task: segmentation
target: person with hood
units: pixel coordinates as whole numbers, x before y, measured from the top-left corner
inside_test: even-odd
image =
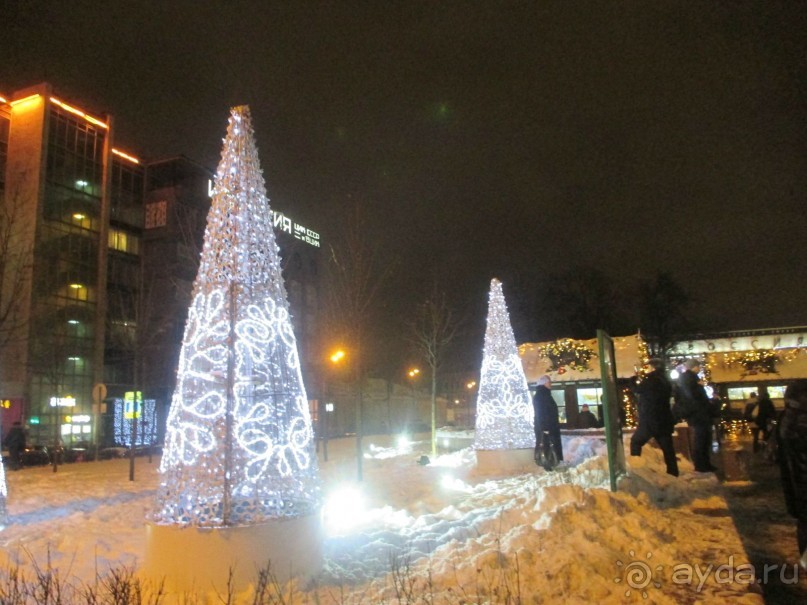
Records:
[[[540,464],[542,459],[545,470],[552,470],[551,453],[553,449],[557,462],[563,461],[563,457],[558,409],[557,405],[551,394],[551,379],[547,374],[540,378],[533,398],[534,420],[534,428],[536,440],[535,453],[535,461]]]
[[[711,463],[710,456],[712,437],[712,421],[711,404],[703,384],[698,375],[700,368],[700,362],[695,358],[685,360],[685,371],[680,374],[678,381],[681,414],[693,432],[692,457],[696,472],[713,472],[717,470]]]
[[[671,409],[670,402],[672,391],[672,387],[664,372],[664,362],[660,359],[654,358],[649,360],[649,364],[652,369],[644,378],[636,380],[632,389],[638,400],[638,426],[631,438],[630,445],[631,456],[641,456],[641,449],[650,439],[654,439],[663,452],[667,473],[677,477],[679,473],[672,435],[675,423]]]
[[[778,427],[779,459],[781,478],[788,513],[797,520],[797,540],[802,568],[807,569],[807,380],[801,379],[788,386],[785,392],[785,407]]]

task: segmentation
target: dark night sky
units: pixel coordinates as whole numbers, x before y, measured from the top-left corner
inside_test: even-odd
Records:
[[[66,100],[115,115],[120,147],[149,158],[181,153],[215,167],[230,104],[250,104],[272,205],[327,235],[331,217],[356,199],[368,203],[369,233],[399,259],[392,310],[422,296],[432,266],[450,267],[444,284],[454,295],[485,306],[489,279],[495,275],[530,280],[579,265],[596,265],[619,280],[653,276],[658,269],[669,270],[697,297],[702,311],[730,329],[807,324],[807,244],[805,240],[807,44],[807,11],[801,2],[636,1],[574,2],[204,2],[181,0],[156,2],[14,0],[2,2],[0,89],[6,91],[47,79]]]

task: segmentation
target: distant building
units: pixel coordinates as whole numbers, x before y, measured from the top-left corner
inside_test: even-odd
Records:
[[[137,385],[144,399],[155,399],[157,422],[163,421],[174,387],[176,366],[208,211],[212,171],[184,157],[148,162],[117,146],[113,117],[87,110],[55,93],[51,85],[43,83],[8,95],[0,93],[0,199],[7,218],[0,224],[0,253],[7,242],[9,252],[0,258],[4,278],[0,288],[0,401],[12,402],[3,413],[4,420],[21,419],[28,424],[31,441],[49,444],[59,440],[72,447],[93,442],[97,429],[100,444],[110,444],[117,429],[112,402],[120,403]],[[319,322],[319,234],[276,212],[275,224],[305,377],[313,379],[314,338]],[[93,388],[97,384],[105,384],[107,405],[93,406]]]

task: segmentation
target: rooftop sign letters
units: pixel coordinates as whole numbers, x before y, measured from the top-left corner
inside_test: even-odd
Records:
[[[758,350],[769,349],[799,348],[807,345],[807,332],[794,332],[792,333],[766,334],[756,334],[732,336],[708,339],[687,341],[681,342],[676,345],[672,352],[679,355]]]
[[[315,247],[320,247],[320,234],[294,221],[281,212],[276,211],[272,211],[273,216],[272,219],[273,228],[277,231],[281,231],[290,234],[295,238]],[[212,197],[214,190],[213,180],[208,180],[208,195]]]

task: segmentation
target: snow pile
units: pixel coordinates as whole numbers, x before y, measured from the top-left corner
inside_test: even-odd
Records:
[[[761,599],[745,581],[723,582],[715,573],[672,578],[675,565],[740,567],[748,561],[728,513],[720,484],[713,476],[694,473],[686,460],[681,463],[682,477],[666,476],[660,452],[647,446],[642,458],[629,458],[630,475],[620,481],[620,492],[610,493],[604,444],[600,436],[564,437],[565,464],[552,474],[540,469],[516,476],[480,474],[475,467],[475,452],[468,448],[436,457],[426,466],[416,463],[430,448],[427,440],[399,443],[390,437],[365,438],[364,482],[356,484],[355,440],[330,441],[328,462],[320,455],[328,525],[324,540],[325,566],[315,585],[296,587],[300,601],[339,602],[349,595],[350,602],[391,602],[408,590],[437,602],[485,601],[500,602],[519,597],[524,602],[621,602],[629,597],[660,602],[761,603]],[[31,561],[44,562],[48,556],[64,577],[75,577],[87,582],[114,565],[138,565],[145,545],[143,518],[153,505],[157,465],[138,458],[136,482],[128,482],[128,460],[63,465],[55,475],[48,466],[8,473],[10,525],[0,535],[3,556],[30,569]],[[335,507],[329,498],[341,493],[343,507]],[[650,569],[646,580],[630,574]]]

